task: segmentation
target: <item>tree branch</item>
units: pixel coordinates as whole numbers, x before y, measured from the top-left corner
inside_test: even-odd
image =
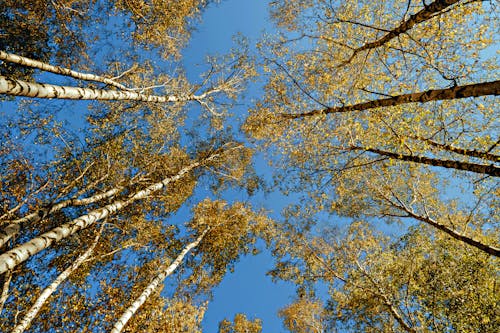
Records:
[[[355,58],[357,54],[363,51],[377,48],[387,43],[391,40],[408,31],[416,25],[426,21],[437,15],[439,15],[443,10],[452,5],[459,2],[461,0],[437,0],[429,5],[425,5],[424,8],[415,14],[411,15],[408,19],[395,28],[391,30],[381,38],[372,42],[367,43],[355,49],[349,58],[341,63],[339,67],[343,66],[351,62]]]
[[[468,85],[458,86],[443,89],[429,90],[421,92],[412,93],[399,95],[387,98],[369,101],[351,105],[335,107],[331,107],[319,110],[315,110],[294,114],[281,113],[281,117],[288,119],[298,119],[312,116],[335,113],[342,113],[358,111],[364,111],[384,107],[389,107],[413,103],[426,103],[434,101],[460,99],[472,97],[476,97],[492,95],[495,96],[500,95],[500,80],[495,81],[478,83]]]
[[[349,148],[355,150],[361,150],[374,153],[379,155],[386,156],[390,158],[405,161],[441,167],[473,172],[483,174],[487,174],[496,177],[500,177],[500,167],[498,167],[493,164],[489,165],[452,160],[446,160],[415,155],[407,155],[383,150],[379,149],[356,146]]]

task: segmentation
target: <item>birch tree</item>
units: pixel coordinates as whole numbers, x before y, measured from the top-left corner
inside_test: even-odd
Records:
[[[16,1],[6,0],[0,6],[0,50],[10,52],[20,52],[23,56],[35,58],[46,61],[52,56],[56,57],[61,64],[67,65],[74,64],[81,55],[85,54],[86,46],[81,34],[81,30],[90,18],[88,12],[95,2],[81,1]],[[29,78],[33,73],[33,69],[6,62],[0,64],[0,75],[17,74],[24,78]]]
[[[67,0],[55,1],[15,1],[7,0],[0,5],[0,50],[15,53],[22,52],[22,56],[48,61],[53,55],[62,66],[66,66],[82,62],[90,46],[87,42],[89,33],[93,24],[104,21],[109,17],[127,15],[134,24],[132,31],[130,27],[123,27],[122,33],[128,32],[132,41],[140,45],[152,45],[160,49],[164,58],[179,57],[181,48],[188,42],[193,25],[209,2],[204,0],[170,1],[126,1],[120,0],[101,3],[94,1]],[[4,63],[0,65],[2,75],[18,73],[25,77],[29,77],[34,72],[30,69],[10,63]],[[103,39],[107,37],[97,35],[92,37]]]
[[[193,267],[192,276],[187,280],[196,281],[201,276],[208,278],[212,275],[211,287],[215,286],[225,274],[228,267],[236,261],[240,255],[249,251],[248,242],[253,238],[256,231],[264,227],[266,217],[254,212],[240,203],[235,203],[231,206],[227,206],[227,202],[204,200],[195,207],[193,219],[188,224],[195,234],[192,241],[188,243],[171,263],[162,267],[160,271],[124,311],[122,315],[117,319],[111,331],[115,333],[121,332],[127,323],[152,294],[160,290],[164,280],[176,270],[183,261],[187,261],[185,257],[191,251],[196,250],[196,256],[201,256],[200,260],[188,260],[189,266]],[[211,289],[205,281],[205,288],[198,288],[199,292],[206,293]],[[191,298],[197,294],[190,293]]]
[[[300,227],[286,227],[279,232],[286,232],[288,237],[276,243],[279,261],[272,272],[274,277],[298,282],[304,295],[281,312],[285,325],[298,332],[329,330],[383,332],[459,331],[484,332],[494,331],[498,321],[494,308],[498,298],[496,288],[498,281],[495,271],[498,260],[478,250],[473,250],[424,226],[417,226],[405,234],[395,239],[375,231],[366,222],[356,221],[344,229],[339,228],[326,230],[319,236],[301,232]],[[328,296],[324,305],[307,294],[315,294],[314,283],[328,284]]]
[[[31,307],[24,316],[19,324],[13,329],[12,333],[21,333],[25,331],[29,326],[31,322],[37,314],[41,308],[50,296],[68,276],[74,272],[83,263],[91,256],[94,249],[97,243],[102,232],[103,226],[100,231],[89,248],[82,254],[65,270],[46,288],[42,292]]]
[[[129,320],[144,303],[149,297],[164,281],[167,277],[173,273],[182,262],[185,256],[203,240],[203,238],[210,229],[206,229],[197,239],[187,245],[186,246],[172,263],[155,277],[151,282],[144,290],[138,298],[133,301],[133,302],[118,319],[114,325],[111,331],[113,333],[117,333],[121,332]]]
[[[31,256],[45,249],[55,243],[75,233],[92,225],[96,222],[111,216],[137,201],[147,198],[153,194],[165,188],[171,183],[179,180],[187,176],[194,170],[211,162],[224,155],[224,151],[217,151],[198,161],[194,161],[180,169],[173,176],[167,177],[130,195],[124,200],[117,200],[96,210],[91,211],[87,214],[77,218],[68,223],[64,224],[45,233],[0,255],[0,274],[12,269],[20,263],[26,260]],[[237,146],[230,148],[232,150],[241,148],[241,146]]]
[[[8,18],[0,24],[0,92],[2,100],[18,105],[18,115],[8,110],[8,117],[1,125],[8,142],[0,152],[2,170],[0,220],[1,240],[0,269],[3,273],[1,330],[22,331],[29,326],[35,331],[65,330],[90,331],[104,327],[109,328],[128,307],[128,295],[138,295],[153,280],[158,288],[150,287],[143,307],[128,324],[126,330],[150,331],[193,332],[199,328],[205,307],[198,299],[209,299],[211,290],[243,253],[251,252],[256,237],[245,227],[252,213],[237,205],[248,216],[236,215],[234,225],[227,226],[199,244],[195,258],[187,257],[181,270],[173,268],[180,284],[169,292],[169,298],[159,296],[165,278],[158,278],[158,267],[166,268],[169,258],[175,258],[195,235],[196,225],[171,224],[169,217],[190,200],[196,188],[209,188],[215,192],[233,185],[250,192],[258,186],[257,180],[247,186],[252,152],[233,140],[229,131],[220,131],[226,115],[254,71],[244,49],[219,58],[211,57],[197,84],[189,82],[179,60],[180,49],[187,41],[193,25],[208,1],[138,1],[87,2],[62,0],[36,3],[10,2],[0,5],[0,17]],[[81,118],[79,133],[74,133],[57,119],[70,119],[69,113]],[[93,239],[92,230],[97,226],[104,228],[99,242],[80,258],[78,249],[89,247]],[[209,112],[199,114],[204,121],[200,126],[191,114],[187,126],[185,120],[188,112],[197,111],[187,101]],[[41,39],[35,44],[30,44],[24,28],[34,32],[32,40]],[[82,45],[79,50],[64,44],[66,38]],[[187,142],[180,136],[188,132],[197,134]],[[108,33],[108,23],[116,24],[121,28]],[[23,43],[31,46],[29,50],[20,50]],[[82,98],[91,103],[77,103]]]
[[[158,164],[148,173],[143,173],[148,179],[137,177],[137,182],[119,188],[113,196],[102,196],[102,201],[95,201],[85,206],[63,206],[64,201],[47,209],[47,218],[48,222],[56,213],[54,207],[61,211],[68,208],[80,211],[90,210],[88,213],[43,233],[24,243],[17,244],[2,254],[2,266],[8,272],[14,270],[19,263],[30,258],[33,254],[54,248],[51,253],[63,251],[59,258],[52,259],[53,264],[63,265],[69,256],[64,254],[67,248],[76,242],[85,242],[86,229],[98,223],[108,224],[104,220],[114,221],[111,225],[118,227],[125,236],[119,237],[112,232],[107,233],[105,244],[100,252],[111,252],[111,256],[105,253],[103,258],[113,259],[113,248],[135,247],[146,254],[143,260],[151,256],[153,248],[174,250],[180,242],[169,240],[171,232],[160,224],[148,222],[148,214],[161,218],[181,205],[191,193],[195,181],[194,170],[199,176],[202,168],[212,170],[218,173],[228,167],[234,170],[245,166],[245,164],[238,165],[242,160],[241,155],[244,148],[235,144],[230,144],[211,152],[201,152],[198,160],[190,161],[188,157],[177,152],[177,162],[173,150],[169,158],[161,160],[162,171]],[[201,292],[209,292],[210,288],[222,278],[226,270],[218,266],[210,280],[203,280],[203,285],[200,289]],[[219,262],[218,259],[205,259],[191,265],[203,267],[205,260]],[[235,229],[227,228],[228,234],[217,231],[221,235],[236,234]],[[246,242],[246,238],[238,242],[233,241],[234,246],[243,246]],[[73,296],[63,294],[65,301],[69,302]],[[160,174],[169,172],[171,176],[161,179]],[[253,215],[245,211],[245,221]],[[167,194],[161,195],[160,190],[167,188]],[[23,228],[20,235],[24,234],[28,231]],[[145,182],[153,183],[144,187]],[[211,274],[202,273],[207,278]],[[15,277],[21,279],[24,274]],[[24,320],[20,325],[27,325]],[[226,237],[220,241],[227,242]],[[238,250],[233,255],[237,257]],[[125,223],[119,220],[130,221]],[[174,267],[179,264],[179,259]],[[241,226],[236,224],[236,228]]]
[[[423,4],[410,1],[383,2],[275,1],[271,8],[273,17],[282,29],[280,36],[263,42],[270,51],[262,53],[266,58],[265,65],[270,74],[264,95],[253,108],[245,126],[247,132],[262,142],[264,149],[273,149],[286,166],[287,178],[277,172],[277,177],[285,191],[307,189],[312,209],[348,217],[364,216],[375,221],[417,221],[428,224],[460,242],[464,242],[493,256],[499,256],[499,243],[488,236],[491,226],[497,234],[498,211],[495,207],[498,200],[499,163],[496,107],[500,86],[496,73],[498,69],[494,54],[487,49],[495,45],[496,7],[481,1],[435,1]]]

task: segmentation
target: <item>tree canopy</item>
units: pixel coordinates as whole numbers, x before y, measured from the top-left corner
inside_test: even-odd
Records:
[[[238,34],[226,53],[208,54],[193,80],[184,51],[207,9],[220,10],[225,2],[200,0],[7,1],[0,3],[0,140],[0,330],[16,332],[202,332],[202,320],[214,297],[213,291],[242,259],[265,250],[275,260],[268,274],[275,281],[285,281],[296,287],[295,299],[275,314],[288,332],[496,332],[499,326],[500,184],[498,34],[498,5],[493,1],[436,0],[432,1],[367,1],[283,0],[269,1],[268,8],[273,27],[255,43]],[[219,333],[262,332],[266,323],[252,315],[228,311],[228,316],[219,320]],[[265,197],[279,195],[284,209],[269,212]],[[242,105],[246,113],[234,115],[234,110]]]

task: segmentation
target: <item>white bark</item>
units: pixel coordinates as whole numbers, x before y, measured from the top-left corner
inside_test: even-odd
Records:
[[[54,66],[43,62],[20,56],[15,54],[11,54],[0,50],[0,59],[5,61],[18,64],[24,66],[40,69],[44,71],[67,76],[77,79],[104,83],[122,90],[130,90],[130,89],[119,83],[111,79],[107,78],[97,75],[86,73],[77,72],[70,69],[58,66]]]
[[[51,99],[54,98],[60,99],[83,100],[126,100],[161,103],[193,101],[197,101],[201,100],[209,95],[221,91],[218,89],[212,89],[200,95],[191,95],[193,94],[162,96],[150,95],[129,91],[109,90],[56,85],[33,83],[5,77],[0,75],[0,94]]]
[[[51,214],[69,206],[81,206],[86,205],[97,202],[104,199],[110,198],[119,193],[123,188],[121,187],[116,187],[112,189],[102,193],[96,194],[90,197],[79,199],[70,199],[64,200],[50,207],[50,209],[45,213],[46,215]],[[11,223],[18,224],[28,222],[35,222],[40,221],[41,217],[39,212],[33,212],[21,218],[11,221]]]
[[[31,240],[12,249],[0,255],[0,274],[12,269],[32,256],[38,253],[59,241],[74,234],[80,230],[84,229],[99,221],[112,215],[136,201],[149,197],[153,193],[159,191],[170,183],[178,180],[194,169],[218,157],[224,153],[217,152],[210,155],[202,161],[195,162],[182,169],[176,174],[137,192],[126,200],[117,200],[101,208],[92,211],[69,222],[40,235]],[[242,146],[238,146],[232,149],[240,148]]]
[[[1,295],[0,298],[0,315],[1,313],[4,305],[9,295],[9,288],[12,277],[12,271],[11,273],[10,271],[6,273],[4,277],[4,282]]]
[[[197,246],[209,230],[208,227],[196,240],[186,246],[173,262],[164,270],[155,277],[151,282],[144,290],[139,297],[135,299],[133,303],[128,307],[122,315],[117,321],[110,332],[111,333],[120,333],[130,319],[144,303],[149,297],[163,282],[166,278],[174,272],[181,263],[187,253],[192,249]]]
[[[10,224],[2,230],[0,232],[0,248],[6,243],[15,235],[19,232],[20,228],[18,224]]]
[[[21,333],[25,331],[30,325],[32,321],[38,313],[48,299],[63,281],[65,281],[69,275],[75,271],[79,266],[89,258],[98,242],[100,236],[102,231],[101,227],[101,231],[96,237],[90,248],[76,259],[71,266],[70,266],[65,270],[47,287],[43,291],[32,306],[26,313],[21,321],[16,325],[12,331],[12,333]]]

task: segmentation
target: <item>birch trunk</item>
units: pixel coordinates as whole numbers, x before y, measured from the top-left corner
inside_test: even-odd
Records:
[[[185,256],[189,251],[197,246],[209,230],[208,227],[195,241],[187,245],[172,263],[164,270],[155,277],[152,281],[144,290],[139,297],[135,299],[133,303],[128,307],[122,315],[117,321],[110,332],[111,333],[120,333],[131,318],[144,303],[149,297],[159,286],[165,279],[175,271],[182,261]]]
[[[18,224],[9,224],[8,226],[3,229],[0,233],[0,248],[5,244],[15,235],[19,232],[20,228]]]
[[[104,199],[112,197],[118,193],[123,188],[117,187],[107,191],[87,198],[77,199],[70,199],[62,201],[52,206],[46,211],[40,210],[27,215],[19,219],[12,220],[10,224],[0,232],[0,248],[14,236],[18,233],[20,229],[19,224],[27,222],[35,223],[41,220],[45,216],[61,210],[62,209],[71,206],[81,206],[86,205],[97,202]]]
[[[0,298],[0,315],[3,310],[4,305],[9,295],[9,290],[10,284],[12,277],[12,272],[8,271],[4,276],[4,281],[2,291]]]
[[[323,109],[294,114],[282,114],[281,116],[288,119],[295,119],[324,114],[360,111],[364,111],[377,108],[395,106],[412,103],[425,103],[433,101],[448,100],[494,95],[495,96],[500,95],[500,80],[480,83],[461,86],[456,86],[444,89],[430,90],[426,91],[400,95],[392,97],[365,102],[357,104]]]
[[[375,153],[381,156],[386,156],[390,158],[405,161],[428,165],[466,171],[483,174],[486,174],[495,177],[500,177],[500,168],[492,164],[489,165],[459,161],[430,158],[424,156],[412,155],[408,155],[386,151],[374,148],[352,147],[353,150],[360,150]]]
[[[37,222],[41,219],[43,215],[47,215],[59,211],[64,208],[71,206],[82,206],[97,202],[114,196],[120,192],[124,188],[120,187],[116,187],[112,189],[105,192],[94,195],[90,197],[79,199],[68,199],[57,203],[52,206],[45,212],[40,213],[40,211],[34,212],[27,215],[21,218],[11,221],[11,223],[18,224],[28,222]]]
[[[500,162],[500,156],[489,152],[492,150],[486,151],[480,151],[478,150],[461,148],[448,144],[441,143],[430,139],[419,136],[410,136],[410,138],[422,141],[430,145],[431,146],[436,147],[440,149],[458,154],[465,156],[474,157],[482,159],[486,159],[495,162]],[[495,146],[500,143],[499,139],[495,144]]]
[[[485,244],[478,240],[457,231],[435,220],[428,216],[424,216],[420,215],[413,211],[410,207],[403,203],[400,199],[396,197],[396,200],[392,200],[389,196],[385,195],[380,191],[379,192],[389,204],[407,214],[408,215],[403,217],[410,217],[427,224],[447,234],[451,237],[457,240],[474,247],[488,254],[496,257],[500,257],[500,248],[492,245]]]
[[[54,66],[46,63],[21,56],[15,54],[11,54],[0,50],[0,60],[18,64],[24,66],[40,69],[44,71],[67,76],[77,79],[88,81],[100,82],[108,85],[113,86],[119,89],[128,91],[130,89],[112,79],[93,74],[77,72],[70,69],[58,66]]]
[[[65,281],[69,275],[73,273],[77,268],[89,258],[98,242],[100,236],[102,231],[102,227],[101,230],[97,236],[89,249],[75,260],[72,265],[65,270],[47,287],[43,291],[32,306],[26,313],[23,318],[20,322],[12,331],[12,333],[21,333],[25,331],[30,325],[32,321],[38,313],[46,301],[58,287],[61,283]]]
[[[34,83],[9,78],[0,75],[0,94],[51,99],[54,98],[60,99],[83,100],[110,100],[123,101],[127,100],[160,103],[168,103],[192,101],[198,101],[202,100],[209,95],[221,90],[219,89],[212,89],[200,95],[187,94],[183,95],[158,96],[154,95],[146,95],[141,93],[129,91],[109,90],[76,87]]]
[[[428,224],[444,232],[453,238],[465,243],[478,249],[490,255],[500,258],[500,248],[483,243],[471,237],[467,236],[452,229],[448,227],[429,217],[423,216],[417,214],[405,207],[401,206],[396,206],[404,211],[408,213],[409,216]]]
[[[137,192],[126,200],[117,200],[101,208],[92,211],[69,222],[40,235],[31,240],[12,249],[0,255],[0,274],[12,269],[32,256],[38,253],[64,238],[71,236],[77,232],[90,226],[96,222],[108,217],[128,206],[136,201],[146,198],[165,187],[170,183],[178,180],[194,169],[222,155],[225,152],[216,152],[201,161],[195,162],[182,169],[174,176],[165,178],[160,182],[153,184],[142,190]],[[240,148],[239,146],[232,149]]]

